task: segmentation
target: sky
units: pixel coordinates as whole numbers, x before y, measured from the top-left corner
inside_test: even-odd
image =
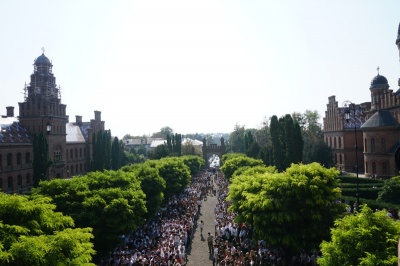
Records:
[[[24,100],[23,88],[33,71],[34,60],[43,52],[53,63],[53,72],[62,91],[62,103],[66,104],[70,122],[74,122],[76,114],[82,116],[84,122],[94,118],[94,110],[101,111],[101,117],[112,134],[121,138],[125,135],[150,135],[167,126],[179,134],[200,133],[230,133],[237,124],[246,128],[260,128],[263,122],[275,114],[279,117],[296,112],[303,113],[307,110],[317,111],[323,118],[330,95],[335,95],[339,105],[348,100],[357,103],[370,101],[370,83],[380,66],[380,74],[386,77],[392,90],[397,91],[400,74],[399,52],[395,44],[400,20],[400,0],[327,0],[323,1],[255,0],[140,0],[84,0],[57,1],[49,0],[0,0],[0,30],[1,34],[0,55],[0,115],[6,115],[6,106],[14,106],[18,116],[18,103]]]

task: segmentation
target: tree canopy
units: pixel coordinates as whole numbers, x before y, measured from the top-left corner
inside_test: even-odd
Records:
[[[400,192],[400,176],[395,176],[390,179],[385,181],[384,185],[378,195],[378,199],[376,200],[381,201],[396,204],[400,204],[400,196],[399,198]]]
[[[92,172],[80,177],[75,177],[70,180],[60,179],[56,179],[40,183],[40,186],[31,192],[36,195],[45,195],[51,197],[57,206],[57,210],[71,216],[78,227],[93,227],[95,249],[101,255],[115,247],[118,241],[118,237],[128,230],[132,230],[143,223],[145,214],[147,213],[145,202],[146,197],[141,188],[140,182],[133,172],[117,171]]]
[[[90,241],[93,237],[91,228],[74,228],[74,222],[71,217],[65,216],[60,212],[55,212],[55,206],[48,197],[37,196],[30,198],[26,196],[10,195],[1,193],[0,196],[0,265],[87,265],[91,265],[92,256],[95,252]]]
[[[291,252],[296,252],[302,249],[310,250],[320,245],[321,241],[329,237],[329,230],[335,220],[344,210],[344,206],[335,202],[341,197],[337,177],[339,173],[336,169],[327,169],[316,163],[306,165],[293,165],[283,173],[267,172],[263,174],[240,175],[233,178],[229,191],[228,199],[233,201],[229,210],[238,214],[236,222],[245,222],[253,226],[256,237],[265,240],[272,245],[282,247]]]
[[[322,257],[318,259],[318,264],[322,266],[335,266],[368,265],[372,266],[379,265],[397,265],[397,244],[400,237],[400,225],[399,221],[395,221],[386,215],[386,211],[378,211],[374,213],[368,206],[363,205],[360,212],[353,215],[348,215],[336,221],[334,227],[331,231],[331,241],[324,241],[321,245]]]
[[[226,178],[230,179],[235,171],[242,167],[251,166],[249,167],[258,166],[265,166],[262,160],[247,157],[247,156],[243,154],[243,156],[239,156],[235,157],[235,156],[231,159],[224,161],[223,160],[223,165],[220,169],[224,174]]]

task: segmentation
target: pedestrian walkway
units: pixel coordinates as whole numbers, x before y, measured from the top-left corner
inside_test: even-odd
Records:
[[[197,226],[195,230],[191,247],[187,251],[188,260],[187,265],[190,266],[200,266],[212,265],[212,256],[208,252],[208,245],[206,240],[208,232],[214,235],[215,228],[214,223],[215,218],[214,209],[218,201],[217,196],[213,195],[208,195],[207,200],[202,202],[201,212],[198,221],[199,223],[202,219],[204,223],[203,235],[201,235],[199,226]]]

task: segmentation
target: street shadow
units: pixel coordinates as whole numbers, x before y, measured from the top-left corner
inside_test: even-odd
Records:
[[[202,233],[201,235],[201,241],[205,242],[206,239],[204,237]]]

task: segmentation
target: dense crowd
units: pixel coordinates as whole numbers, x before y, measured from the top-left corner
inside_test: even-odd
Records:
[[[100,266],[119,266],[124,265],[128,266],[137,265],[177,266],[186,264],[187,257],[186,250],[190,244],[198,218],[202,200],[206,199],[206,195],[211,186],[211,173],[206,172],[202,172],[197,176],[193,177],[190,186],[183,191],[180,195],[172,197],[158,212],[155,219],[148,222],[133,232],[129,234],[121,236],[124,244],[119,247],[115,250],[107,257],[102,259]]]
[[[230,203],[227,199],[229,182],[221,173],[204,171],[197,176],[193,177],[190,186],[183,191],[179,196],[174,196],[163,206],[154,219],[131,233],[121,237],[124,244],[115,250],[106,258],[102,259],[101,266],[132,266],[139,265],[162,266],[177,266],[186,265],[187,261],[186,251],[191,243],[195,228],[198,224],[202,234],[204,225],[203,221],[198,222],[202,202],[211,194],[217,196],[218,202],[214,209],[215,218],[214,223],[214,232],[207,232],[207,242],[211,259],[214,266],[242,265],[244,266],[263,265],[308,265],[312,266],[316,265],[317,253],[308,253],[304,251],[294,256],[288,262],[283,250],[269,248],[265,241],[253,241],[253,229],[250,225],[234,223],[235,214],[228,211]]]

